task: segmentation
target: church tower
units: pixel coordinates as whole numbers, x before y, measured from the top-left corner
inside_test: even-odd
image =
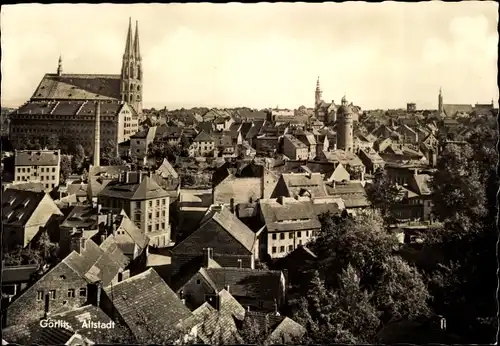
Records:
[[[126,102],[135,109],[137,113],[142,114],[142,80],[143,76],[142,65],[142,59],[140,53],[138,23],[136,22],[135,38],[133,39],[131,18],[129,21],[129,26],[126,41],[125,51],[123,57],[121,75],[121,100]]]
[[[345,95],[342,99],[342,103],[338,110],[337,121],[337,149],[339,149],[350,152],[353,152],[354,141],[353,140],[353,112],[347,101]]]
[[[322,92],[320,86],[319,75],[316,83],[315,98],[315,109],[322,101]]]
[[[443,99],[441,87],[439,91],[438,102],[438,113],[441,114],[443,113]]]

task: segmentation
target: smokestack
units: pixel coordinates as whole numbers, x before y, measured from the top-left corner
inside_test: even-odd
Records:
[[[94,135],[95,139],[94,146],[94,163],[93,161],[94,166],[100,166],[100,103],[98,102],[96,103],[95,118],[95,131]]]

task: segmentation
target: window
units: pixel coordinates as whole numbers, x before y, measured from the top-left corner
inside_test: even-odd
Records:
[[[309,237],[309,231],[306,231],[306,237]]]
[[[152,232],[152,225],[149,225],[148,227],[148,231],[151,232]]]
[[[49,293],[51,299],[55,299],[56,297],[56,290],[50,290]]]
[[[161,229],[165,229],[165,224],[163,221],[161,224]]]
[[[272,247],[272,253],[276,253],[276,247]]]
[[[293,239],[293,234],[291,231],[289,234],[289,239]]]
[[[44,292],[42,291],[37,291],[37,299],[38,301],[43,300],[44,294]]]
[[[156,213],[156,217],[159,218],[160,217],[160,213],[158,210]]]
[[[273,235],[272,233],[272,239],[275,240],[277,239],[275,232]]]
[[[165,210],[162,211],[162,216],[164,217],[166,214]]]
[[[258,303],[258,307],[261,308],[265,307],[264,306],[264,305],[263,301],[259,301]]]
[[[160,200],[156,200],[156,206],[160,206]]]
[[[285,233],[281,233],[280,236],[280,240],[286,239],[285,238]]]
[[[54,168],[52,168],[52,172],[55,173],[56,169]]]
[[[153,202],[151,201],[149,201],[149,207],[152,207],[153,206]]]
[[[73,289],[68,289],[68,297],[70,298],[74,298],[75,296],[75,290]]]
[[[44,167],[42,167],[41,170],[41,172],[44,172]]]
[[[280,253],[286,252],[285,251],[285,247],[284,246],[280,246]]]
[[[293,245],[289,245],[288,247],[288,251],[290,252],[293,251]]]
[[[159,229],[160,224],[156,224],[155,227],[156,230],[160,230]]]
[[[80,288],[80,292],[79,293],[80,297],[86,297],[87,293],[86,288]]]
[[[55,175],[53,175],[52,178],[52,180],[55,180]]]
[[[297,237],[300,238],[301,236],[301,232],[297,232]]]
[[[141,207],[141,202],[139,201],[137,202],[135,202],[135,207],[136,209],[140,209]]]
[[[148,213],[148,219],[152,219],[152,215],[154,215],[152,213]]]
[[[196,285],[197,283],[199,285],[201,282],[198,278],[196,281]]]
[[[165,205],[166,201],[166,199],[162,199],[162,205]]]
[[[44,180],[44,176],[40,176],[40,180],[43,181]]]

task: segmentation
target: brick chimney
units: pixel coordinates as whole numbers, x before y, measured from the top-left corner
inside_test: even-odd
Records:
[[[203,267],[207,268],[210,267],[210,262],[213,258],[213,249],[211,248],[205,248],[203,249],[204,255]]]

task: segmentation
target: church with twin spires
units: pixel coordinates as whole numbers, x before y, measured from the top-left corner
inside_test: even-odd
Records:
[[[63,60],[60,55],[56,73],[49,73],[45,74],[29,100],[11,115],[10,133],[14,147],[18,141],[35,138],[40,140],[49,137],[57,137],[63,147],[69,142],[82,144],[87,154],[93,152],[95,133],[95,122],[99,118],[100,126],[100,137],[101,147],[109,145],[110,141],[116,145],[129,139],[138,129],[139,118],[142,114],[143,76],[142,58],[140,51],[138,22],[136,22],[134,35],[132,27],[132,19],[129,20],[124,52],[122,58],[121,72],[117,74],[89,74],[63,73]],[[101,115],[96,116],[97,109]],[[101,107],[95,107],[97,102]]]

